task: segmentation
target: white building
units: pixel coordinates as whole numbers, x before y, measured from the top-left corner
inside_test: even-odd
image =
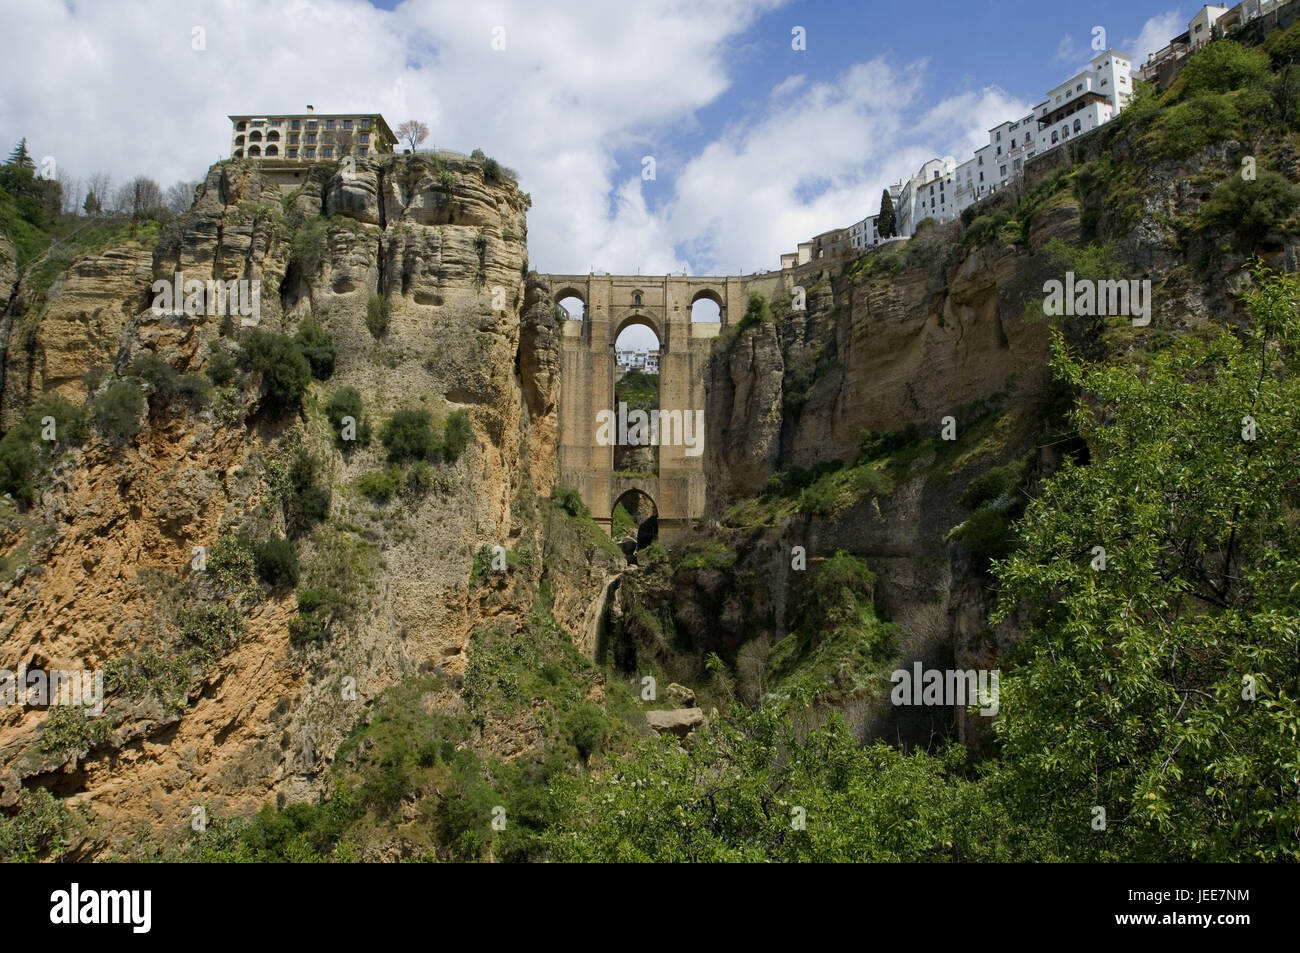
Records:
[[[957,166],[954,159],[948,158],[927,160],[916,175],[904,183],[895,206],[898,235],[909,236],[913,234],[918,223],[928,217],[940,222],[948,221],[956,217],[956,191],[954,187],[954,179]]]
[[[1128,105],[1133,95],[1131,58],[1125,53],[1112,49],[1099,54],[1090,61],[1089,67],[1049,92],[1047,100],[1034,109],[1037,120],[1037,153],[1045,152],[1075,136],[1085,133],[1109,121]]]
[[[859,251],[874,247],[879,244],[878,224],[879,214],[868,217],[850,226],[849,230],[851,247]]]
[[[646,354],[644,360],[644,371],[648,374],[659,374],[659,353],[653,351]]]

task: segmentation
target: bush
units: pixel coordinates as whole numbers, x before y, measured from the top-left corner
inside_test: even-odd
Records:
[[[857,620],[859,603],[870,605],[873,599],[876,576],[862,560],[843,551],[839,551],[825,561],[813,579],[805,609],[814,625],[819,629],[830,630]]]
[[[1270,78],[1270,57],[1262,50],[1244,47],[1230,40],[1218,40],[1204,46],[1189,58],[1179,77],[1183,85],[1184,95],[1189,97],[1204,93],[1223,93],[1238,89],[1267,87]]]
[[[311,366],[295,342],[287,336],[253,328],[244,343],[239,363],[247,370],[260,373],[266,393],[265,401],[270,409],[277,411],[298,406],[310,383],[312,372]]]
[[[386,421],[381,437],[382,441],[388,452],[390,462],[436,458],[442,447],[432,428],[429,411],[414,409],[399,409]]]
[[[122,443],[136,435],[140,429],[140,418],[145,409],[145,398],[139,386],[130,381],[119,380],[114,382],[91,402],[90,416],[95,429],[106,439],[115,443]]]
[[[32,441],[20,429],[14,428],[0,442],[0,492],[7,493],[20,502],[29,504],[35,499],[35,479],[41,468],[42,460]]]
[[[1238,174],[1234,174],[1217,188],[1200,210],[1201,227],[1213,227],[1236,231],[1250,246],[1270,230],[1282,224],[1300,203],[1300,191],[1277,172],[1265,170],[1259,172],[1255,181],[1246,181]]]
[[[858,461],[865,461],[888,455],[914,442],[917,436],[916,424],[908,424],[906,427],[881,434],[866,428],[860,433],[858,449]]]
[[[772,315],[767,299],[758,292],[750,292],[745,313],[738,324],[736,333],[739,333],[754,325],[769,321]]]
[[[372,336],[377,339],[383,336],[389,328],[390,316],[390,302],[386,296],[377,295],[372,297],[367,301],[366,322],[367,328]]]
[[[217,386],[224,386],[229,384],[236,378],[237,368],[234,358],[224,350],[214,350],[209,357],[205,368],[205,372],[212,383]]]
[[[327,331],[314,321],[308,321],[301,326],[295,335],[294,341],[310,366],[312,376],[321,381],[328,379],[334,371],[337,349],[334,339]]]
[[[289,491],[284,498],[283,505],[287,531],[290,538],[295,538],[303,534],[328,516],[332,494],[328,486],[319,481],[319,464],[305,448],[299,447],[290,463],[288,475],[289,479]]]
[[[405,485],[408,492],[416,496],[423,496],[436,487],[441,490],[450,489],[450,481],[444,475],[437,472],[426,460],[414,461],[407,472]]]
[[[587,518],[591,516],[590,510],[583,501],[580,494],[577,490],[565,487],[557,486],[551,494],[551,499],[567,512],[572,517]]]
[[[354,446],[367,446],[370,440],[371,430],[369,421],[363,417],[363,400],[358,390],[349,386],[338,388],[333,394],[325,410],[336,437],[336,442],[341,449],[349,449]],[[354,440],[343,440],[344,417],[351,417],[355,423]]]
[[[257,576],[273,590],[292,588],[296,586],[299,578],[299,566],[296,552],[292,543],[282,537],[272,537],[254,544],[253,552]]]
[[[402,473],[400,466],[394,464],[383,470],[367,473],[360,478],[357,484],[359,491],[373,502],[381,505],[387,503],[396,492],[401,481]]]
[[[567,713],[563,722],[563,731],[568,735],[584,762],[588,761],[591,755],[601,750],[609,733],[609,723],[600,710],[590,703],[585,703]]]
[[[157,414],[166,410],[179,395],[180,387],[180,374],[171,364],[154,354],[149,353],[138,357],[130,368],[131,373],[147,383],[150,389],[148,400],[151,414]]]
[[[444,424],[443,448],[447,459],[451,462],[458,460],[461,454],[468,445],[473,435],[473,427],[467,411],[461,409],[453,412],[448,416]]]
[[[206,570],[222,590],[241,588],[250,583],[256,571],[256,566],[252,540],[241,534],[228,533],[221,536],[208,554]]]
[[[225,605],[208,603],[194,608],[181,608],[177,618],[179,631],[185,641],[199,650],[203,658],[210,661],[223,656],[233,648],[244,633],[245,625],[244,620],[236,610]]]
[[[324,629],[322,623],[313,613],[301,612],[290,621],[288,629],[291,644],[300,647],[318,642],[324,637]]]
[[[484,177],[486,181],[493,182],[498,181],[501,177],[501,171],[498,162],[492,158],[486,158],[483,162],[483,167]]]
[[[320,268],[324,260],[327,244],[327,230],[325,220],[318,218],[305,223],[297,229],[293,238],[290,264],[296,266],[301,276],[308,279],[312,278]]]

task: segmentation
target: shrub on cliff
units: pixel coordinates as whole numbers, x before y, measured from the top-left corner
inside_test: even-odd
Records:
[[[407,461],[435,459],[442,449],[442,442],[433,429],[429,412],[421,409],[399,409],[393,413],[385,424],[381,436],[382,443],[387,449],[390,462],[399,463]]]
[[[244,341],[239,363],[246,370],[261,374],[265,392],[264,402],[273,412],[297,407],[308,387],[312,376],[311,366],[294,340],[284,335],[254,328]]]
[[[460,456],[468,445],[473,436],[473,425],[466,410],[453,411],[444,422],[443,445],[443,451],[448,461],[454,463]]]
[[[366,326],[372,336],[377,339],[383,336],[388,330],[390,318],[390,305],[387,297],[380,295],[374,295],[367,301]]]
[[[1279,174],[1269,170],[1262,170],[1254,181],[1248,181],[1235,173],[1219,186],[1200,210],[1200,223],[1202,227],[1211,227],[1236,231],[1246,244],[1251,245],[1273,228],[1280,226],[1300,203],[1300,191]]]
[[[313,378],[324,381],[333,374],[337,352],[337,346],[332,336],[315,321],[306,321],[299,329],[294,337],[294,341],[310,366]]]
[[[145,409],[144,395],[138,385],[131,381],[120,380],[114,382],[91,402],[90,415],[93,425],[103,438],[115,443],[122,443],[136,435],[140,428],[140,418]]]
[[[337,445],[342,449],[347,450],[359,446],[365,446],[370,442],[371,430],[369,420],[363,417],[363,401],[359,391],[348,385],[334,391],[326,408],[326,413],[335,434]],[[352,420],[354,429],[349,431],[351,439],[345,439],[345,420],[349,416]]]
[[[299,564],[293,544],[283,537],[271,537],[254,544],[253,553],[258,577],[273,590],[296,587],[299,577]]]

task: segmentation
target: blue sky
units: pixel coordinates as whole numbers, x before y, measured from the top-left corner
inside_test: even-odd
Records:
[[[71,181],[104,171],[120,182],[143,172],[162,182],[198,178],[229,149],[228,113],[299,111],[309,101],[321,111],[381,110],[393,126],[410,117],[430,123],[430,144],[466,152],[478,146],[516,170],[534,202],[528,221],[531,264],[543,272],[735,273],[777,268],[780,253],[819,231],[852,223],[876,210],[881,190],[935,155],[968,156],[995,122],[1021,114],[1088,60],[1093,27],[1139,60],[1185,26],[1197,6],[1158,0],[1103,0],[1083,5],[1007,0],[917,3],[888,0],[854,3],[766,0],[638,0],[632,3],[429,0],[130,0],[54,3],[0,0],[0,17],[23,43],[11,44],[0,66],[0,141],[27,137],[36,156],[52,156]],[[790,48],[795,26],[806,30],[806,51]],[[655,158],[655,180],[640,177],[646,155]],[[491,46],[500,28],[505,49]],[[202,29],[203,50],[191,38]]]

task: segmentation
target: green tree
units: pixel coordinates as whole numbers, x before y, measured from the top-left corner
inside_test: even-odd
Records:
[[[253,328],[243,345],[240,357],[241,366],[246,370],[261,373],[266,405],[276,411],[298,406],[311,381],[311,366],[294,340],[284,335]]]
[[[892,196],[887,188],[882,191],[879,216],[877,223],[877,231],[881,239],[894,237],[897,229],[896,216]]]
[[[93,191],[87,193],[83,206],[83,211],[89,216],[96,216],[100,214],[102,210],[102,204],[100,200]]]
[[[11,152],[6,161],[7,165],[14,166],[21,169],[34,170],[36,165],[31,158],[27,146],[25,136]]]
[[[1077,859],[1270,860],[1300,858],[1300,808],[1295,736],[1300,706],[1295,687],[1300,670],[1300,538],[1293,530],[1300,512],[1300,427],[1294,409],[1300,405],[1300,279],[1256,270],[1256,288],[1244,295],[1251,326],[1186,338],[1136,364],[1092,365],[1075,360],[1057,336],[1054,359],[1061,374],[1083,395],[1073,417],[1094,461],[1085,467],[1068,462],[1050,479],[1018,525],[1023,545],[994,568],[1005,594],[994,622],[1022,612],[1026,634],[1001,684],[998,733],[1004,757],[995,784],[1001,803],[1051,839],[1049,853]],[[1095,829],[1098,808],[1105,811],[1105,830]]]
[[[441,443],[433,429],[429,412],[421,409],[399,409],[393,413],[383,427],[381,439],[388,452],[389,462],[402,462],[411,460],[436,458],[441,449]]]
[[[307,321],[299,329],[293,339],[311,367],[312,376],[321,381],[328,379],[333,374],[337,353],[337,346],[332,336],[315,321]]]

